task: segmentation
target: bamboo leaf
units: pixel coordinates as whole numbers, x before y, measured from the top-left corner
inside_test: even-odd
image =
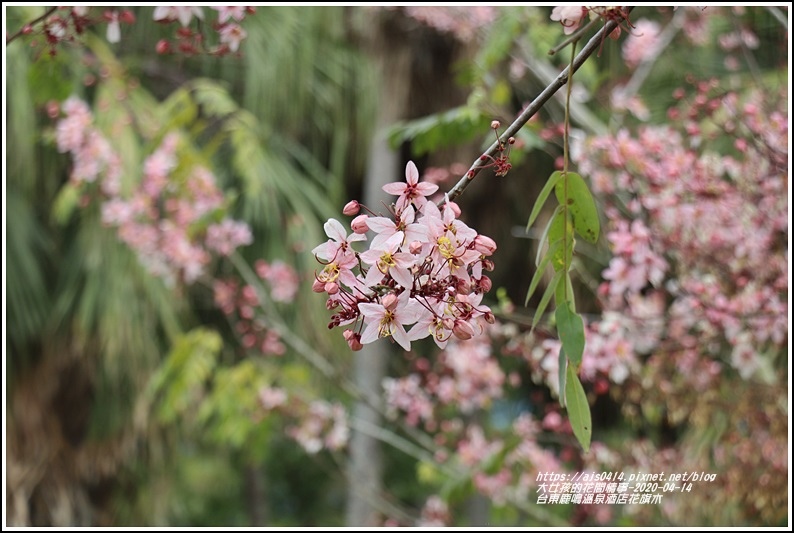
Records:
[[[565,399],[569,418],[574,434],[585,452],[589,451],[590,444],[592,433],[591,414],[586,395],[577,375],[575,365],[571,364],[567,366],[567,373],[565,391]]]
[[[562,177],[562,173],[559,171],[555,171],[549,178],[538,196],[529,217],[526,229],[528,231],[539,214],[541,210],[552,190],[555,187]]]
[[[581,364],[585,343],[584,326],[582,318],[572,308],[570,302],[564,302],[563,305],[559,305],[556,310],[555,315],[559,336],[563,347],[568,355],[569,360],[576,365]]]
[[[561,205],[567,202],[574,228],[579,235],[589,242],[597,243],[600,231],[600,226],[596,204],[584,179],[577,173],[569,172],[566,179],[558,182],[555,188],[557,198]]]

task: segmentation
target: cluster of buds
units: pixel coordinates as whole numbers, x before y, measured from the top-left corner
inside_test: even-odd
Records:
[[[487,154],[480,155],[480,162],[490,161],[490,163],[482,164],[480,168],[494,167],[494,172],[496,176],[504,177],[512,169],[512,165],[509,161],[510,151],[510,147],[516,143],[516,139],[512,136],[507,139],[507,144],[500,139],[498,131],[501,125],[499,121],[495,120],[491,122],[491,129],[494,130],[498,144],[497,149],[498,154],[496,158]]]
[[[464,340],[483,332],[483,322],[494,323],[494,314],[481,301],[484,293],[491,289],[491,281],[483,272],[493,270],[493,262],[487,258],[496,250],[495,241],[478,233],[458,219],[460,208],[447,199],[440,208],[426,198],[437,191],[437,185],[419,181],[418,170],[412,161],[406,165],[406,181],[386,184],[382,190],[399,198],[390,207],[390,217],[380,216],[365,208],[370,214],[359,214],[362,206],[353,200],[344,207],[343,214],[356,217],[351,222],[351,235],[337,219],[329,219],[324,226],[329,240],[312,250],[323,269],[314,276],[313,291],[328,294],[327,308],[334,311],[329,328],[354,324],[344,334],[350,348],[356,350],[380,338],[390,337],[406,350],[410,350],[410,342],[432,336],[439,347],[444,348],[451,336]],[[353,248],[354,243],[367,241],[367,231],[374,234],[367,250],[360,252]]]

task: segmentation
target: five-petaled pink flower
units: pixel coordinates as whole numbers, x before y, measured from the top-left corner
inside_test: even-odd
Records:
[[[363,303],[357,304],[367,325],[362,335],[360,342],[365,345],[383,337],[391,337],[407,351],[410,351],[410,341],[404,326],[412,324],[416,322],[422,309],[421,304],[414,300],[409,298],[410,294],[408,290],[404,290],[397,298],[393,294],[389,294],[382,299],[382,303]]]
[[[383,186],[383,190],[388,193],[393,195],[398,196],[395,207],[398,213],[413,203],[420,211],[428,201],[426,197],[431,195],[439,189],[438,185],[425,182],[419,183],[419,174],[416,165],[410,160],[406,166],[405,174],[406,176],[406,182],[396,182],[387,184]]]

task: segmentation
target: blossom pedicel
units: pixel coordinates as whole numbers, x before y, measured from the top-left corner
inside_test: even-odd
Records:
[[[492,262],[486,258],[496,250],[495,241],[478,233],[457,218],[460,212],[458,206],[448,200],[440,208],[426,198],[437,192],[437,185],[419,181],[418,169],[410,160],[406,167],[406,181],[384,185],[383,190],[397,197],[389,216],[359,215],[352,222],[353,232],[349,234],[338,220],[330,219],[323,225],[329,240],[313,249],[315,256],[324,267],[315,277],[313,290],[329,294],[327,308],[334,311],[328,328],[353,324],[344,336],[353,351],[379,338],[390,337],[406,350],[410,350],[410,342],[432,336],[439,347],[444,348],[452,335],[465,340],[483,331],[482,321],[493,323],[493,314],[487,306],[481,304],[482,296],[491,286],[490,280],[482,271],[492,269]],[[353,242],[367,242],[366,231],[374,232],[367,251],[359,252],[353,249]],[[359,202],[349,202],[343,212],[350,217],[358,213]]]

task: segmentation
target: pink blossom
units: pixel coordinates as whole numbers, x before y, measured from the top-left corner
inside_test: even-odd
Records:
[[[232,19],[239,21],[242,21],[246,14],[246,6],[212,6],[211,9],[218,11],[218,23],[223,24]]]
[[[332,261],[342,258],[338,256],[352,255],[353,251],[350,243],[354,242],[366,240],[366,236],[361,234],[355,233],[348,235],[341,223],[335,219],[329,219],[324,225],[324,229],[327,235],[330,239],[325,243],[315,247],[311,252],[324,261]]]
[[[579,26],[582,20],[587,13],[587,10],[585,6],[572,6],[566,5],[564,6],[558,6],[554,7],[550,16],[551,20],[560,22],[563,26],[564,30],[564,34],[569,35],[573,33]]]
[[[634,23],[635,28],[629,35],[624,42],[622,50],[622,54],[625,62],[630,68],[634,68],[639,65],[642,61],[652,58],[659,53],[660,44],[659,39],[660,28],[658,23],[645,19],[640,19]]]
[[[361,260],[368,265],[372,265],[368,272],[364,282],[370,287],[380,284],[385,276],[389,275],[402,287],[410,290],[414,284],[414,279],[411,269],[414,265],[415,257],[409,253],[398,252],[402,239],[399,234],[395,234],[378,248],[373,247],[360,255]]]
[[[159,6],[154,9],[153,18],[156,21],[162,21],[169,22],[173,20],[179,20],[182,26],[186,27],[194,16],[199,19],[204,19],[202,7],[187,7],[165,6]]]
[[[415,373],[399,379],[391,378],[385,378],[382,384],[384,391],[384,396],[388,411],[392,416],[399,410],[405,413],[407,423],[412,426],[416,426],[420,420],[429,422],[433,417],[433,403],[430,396],[422,385],[420,376]]]
[[[108,20],[108,25],[107,29],[106,38],[108,42],[115,43],[121,41],[121,33],[119,21],[119,12],[115,10],[106,13],[106,17]]]
[[[372,240],[371,245],[372,248],[379,248],[394,235],[400,235],[399,244],[416,241],[427,242],[427,227],[423,224],[415,223],[415,209],[410,205],[397,215],[397,220],[392,220],[386,217],[368,217],[367,224],[370,230],[376,233]]]
[[[258,275],[269,283],[273,300],[281,302],[292,302],[298,290],[299,277],[293,268],[279,259],[269,264],[262,260],[258,260],[255,267]]]
[[[247,37],[247,33],[240,25],[232,23],[228,23],[219,30],[220,42],[227,45],[232,52],[237,52],[239,48],[241,41]]]
[[[425,182],[419,183],[419,176],[418,169],[412,161],[409,161],[406,166],[405,174],[406,178],[406,183],[398,182],[390,183],[383,186],[383,190],[388,193],[393,195],[398,196],[395,207],[398,213],[402,211],[411,204],[415,205],[420,211],[427,202],[427,197],[438,191],[438,185]]]
[[[207,247],[215,251],[224,256],[229,256],[238,247],[251,244],[254,240],[248,224],[227,218],[218,224],[212,224],[207,228],[206,243]]]
[[[405,325],[413,324],[418,320],[421,309],[421,305],[410,297],[409,291],[405,290],[401,293],[393,307],[387,308],[379,303],[362,303],[358,304],[359,309],[364,317],[366,328],[362,334],[361,343],[366,344],[383,337],[392,337],[405,351],[410,351],[410,341],[404,328]]]
[[[287,394],[284,389],[276,387],[263,387],[259,392],[259,396],[260,402],[264,409],[268,411],[272,410],[286,404],[287,398]]]

